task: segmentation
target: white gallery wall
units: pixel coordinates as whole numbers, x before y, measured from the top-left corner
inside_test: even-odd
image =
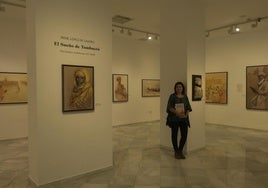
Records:
[[[15,8],[12,7],[8,8],[7,7],[5,12],[0,12],[0,24],[1,22],[0,31],[0,72],[10,72],[27,73],[26,52],[26,34],[25,13],[25,9],[19,8]],[[28,112],[27,114],[28,107],[27,102],[23,104],[0,104],[0,116],[1,120],[0,127],[0,140],[7,139],[19,138],[28,136]]]
[[[113,68],[113,74],[128,74],[128,85],[129,97],[127,102],[113,102],[112,110],[113,124],[114,126],[119,125],[158,120],[160,119],[160,97],[142,97],[142,79],[160,79],[160,46],[159,42],[151,41],[142,41],[138,40],[133,37],[129,36],[123,37],[122,34],[113,33]]]
[[[48,0],[44,1],[27,1],[27,54],[29,82],[29,177],[38,185],[40,185],[78,175],[108,168],[113,165],[112,152],[112,106],[111,97],[112,51],[111,18],[110,1],[106,0],[91,0],[87,1],[81,0]],[[62,112],[62,72],[61,67],[64,63],[65,65],[86,66],[94,66],[94,94],[95,106],[94,110],[86,111]],[[86,49],[81,46],[92,46]]]
[[[186,86],[187,90],[187,94],[193,110],[190,114],[191,127],[189,130],[189,138],[187,142],[186,150],[191,151],[205,147],[205,114],[204,101],[199,101],[193,102],[191,97],[192,75],[204,75],[205,69],[205,42],[203,33],[205,29],[204,10],[202,4],[195,0],[184,0],[180,1],[174,0],[170,0],[169,3],[162,2],[161,9],[161,42],[160,59],[161,88],[160,111],[160,145],[166,148],[172,149],[170,128],[165,125],[167,116],[166,109],[168,99],[170,94],[174,92],[174,84],[178,81],[182,81]],[[172,23],[172,29],[170,24],[170,23]]]
[[[268,39],[267,34],[267,29],[264,25],[263,28],[258,30],[254,29],[249,32],[243,33],[238,35],[210,37],[206,39],[206,72],[210,72],[227,71],[229,75],[228,92],[228,105],[205,104],[206,114],[205,119],[207,123],[212,123],[250,128],[256,129],[267,130],[267,124],[266,111],[247,110],[245,106],[245,88],[246,90],[245,75],[246,66],[267,64],[267,43]],[[129,101],[121,103],[112,103],[112,125],[117,125],[134,123],[143,121],[160,120],[158,97],[153,97],[147,98],[141,97],[141,79],[146,78],[160,78],[159,67],[160,55],[158,53],[160,48],[159,44],[153,43],[146,43],[142,41],[134,41],[126,37],[123,38],[113,34],[113,61],[112,73],[116,74],[119,73],[128,74],[129,82]],[[0,19],[1,23],[0,36],[1,40],[0,47],[0,72],[27,72],[26,53],[26,32],[25,9],[9,7],[5,12],[0,12]],[[0,104],[1,121],[0,128],[0,139],[8,139],[24,137],[28,137],[28,111],[27,113],[28,104]],[[198,108],[198,102],[193,102],[194,108]],[[109,92],[113,89],[109,85]],[[193,74],[199,71],[193,70]],[[162,117],[165,118],[165,112]],[[148,67],[146,63],[149,63]]]
[[[268,110],[258,110],[246,109],[246,66],[263,65],[268,65],[268,26],[267,21],[263,21],[257,28],[253,28],[239,34],[231,35],[216,34],[219,36],[211,37],[206,38],[206,72],[228,72],[228,104],[205,104],[206,112],[206,122],[209,123],[256,129],[263,130],[268,130]]]

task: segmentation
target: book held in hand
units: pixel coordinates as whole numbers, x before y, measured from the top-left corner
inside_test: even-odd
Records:
[[[184,103],[177,103],[176,105],[175,103],[175,108],[177,112],[182,113],[184,114],[185,112],[184,107]]]

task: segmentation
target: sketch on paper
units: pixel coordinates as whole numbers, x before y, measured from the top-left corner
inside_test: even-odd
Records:
[[[160,80],[158,79],[142,79],[142,97],[159,97],[160,95]]]
[[[192,75],[192,100],[195,101],[199,101],[201,100],[203,96],[202,81],[202,76],[200,75]]]
[[[246,107],[247,109],[268,110],[268,82],[267,78],[268,72],[268,65],[262,65],[258,66],[250,66],[246,67]]]
[[[128,75],[126,74],[114,74],[112,75],[113,85],[113,102],[127,102],[128,100]]]
[[[66,65],[62,65],[62,108],[63,112],[71,111],[94,110],[94,67],[90,66],[86,66]]]
[[[26,73],[6,72],[0,72],[0,104],[4,104],[21,103],[27,103],[28,99],[28,84],[27,75]]]
[[[212,103],[227,104],[227,95],[228,77],[228,73],[226,72],[213,72],[211,73],[206,73],[205,84],[206,102],[207,103]]]

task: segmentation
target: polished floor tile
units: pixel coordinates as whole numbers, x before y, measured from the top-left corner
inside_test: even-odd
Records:
[[[159,131],[159,122],[148,122],[116,127],[113,130],[113,159],[114,161],[113,168],[96,173],[87,174],[41,186],[41,188],[254,188],[268,188],[268,132],[215,125],[206,125],[206,146],[204,149],[189,153],[186,160],[176,160],[172,151],[160,148]],[[28,139],[17,139],[13,140],[0,141],[0,188],[36,188],[28,179]]]

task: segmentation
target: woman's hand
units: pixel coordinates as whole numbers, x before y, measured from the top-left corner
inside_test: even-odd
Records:
[[[187,115],[183,113],[178,113],[177,116],[179,116],[181,118],[187,118]]]

